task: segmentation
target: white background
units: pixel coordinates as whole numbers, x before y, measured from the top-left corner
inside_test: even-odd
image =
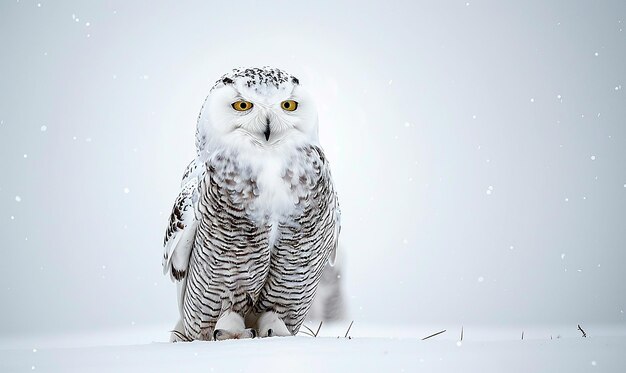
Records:
[[[0,332],[3,336],[173,324],[177,314],[174,285],[161,274],[162,237],[182,172],[194,153],[195,122],[203,100],[216,79],[235,66],[273,65],[296,75],[318,100],[321,141],[331,162],[343,210],[342,249],[351,318],[358,324],[487,323],[497,326],[558,323],[626,323],[626,165],[626,31],[626,3],[619,1],[547,1],[335,2],[153,2],[5,1],[0,4],[0,293]]]

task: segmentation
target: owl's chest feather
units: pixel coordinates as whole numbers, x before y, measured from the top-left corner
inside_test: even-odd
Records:
[[[316,162],[305,155],[311,153],[298,148],[294,153],[287,157],[281,157],[269,155],[257,158],[218,154],[211,163],[215,179],[228,196],[231,203],[245,210],[248,218],[255,222],[257,226],[271,226],[275,227],[277,222],[283,222],[296,219],[302,212],[312,187],[319,176],[319,168]]]

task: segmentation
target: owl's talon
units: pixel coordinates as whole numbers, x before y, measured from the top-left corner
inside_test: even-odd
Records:
[[[247,339],[254,338],[258,335],[255,329],[246,329],[243,317],[237,313],[229,310],[224,312],[217,321],[213,335],[214,340],[241,339]]]
[[[290,336],[292,335],[286,326],[282,319],[280,319],[276,313],[272,311],[268,311],[261,315],[258,320],[259,331],[260,337],[286,336]]]
[[[238,331],[233,331],[220,329],[216,329],[213,334],[214,334],[214,340],[219,341],[231,339],[254,339],[257,335],[256,330],[252,329],[245,329]]]
[[[217,338],[219,338],[223,335],[223,331],[218,329],[216,329],[213,334],[213,339],[216,340],[222,340]]]

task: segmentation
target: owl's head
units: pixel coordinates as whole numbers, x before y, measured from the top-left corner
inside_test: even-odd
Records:
[[[297,78],[279,69],[267,67],[235,69],[221,77],[211,90],[204,104],[198,120],[197,145],[199,153],[225,147],[232,147],[261,150],[278,149],[284,146],[291,146],[303,143],[318,143],[318,125],[317,112],[312,99],[306,91],[301,87]]]

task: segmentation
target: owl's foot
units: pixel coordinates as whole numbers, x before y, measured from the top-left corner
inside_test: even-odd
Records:
[[[241,331],[232,331],[221,329],[215,329],[213,336],[214,340],[218,341],[232,339],[249,339],[257,337],[256,329],[245,329]]]
[[[213,340],[244,339],[255,338],[257,335],[256,330],[252,329],[246,329],[245,327],[244,318],[236,312],[226,311],[221,315],[216,324],[213,335]]]
[[[259,333],[260,337],[285,336],[290,336],[293,334],[290,333],[282,319],[280,319],[276,313],[272,311],[269,311],[262,314],[257,321],[258,325]]]

